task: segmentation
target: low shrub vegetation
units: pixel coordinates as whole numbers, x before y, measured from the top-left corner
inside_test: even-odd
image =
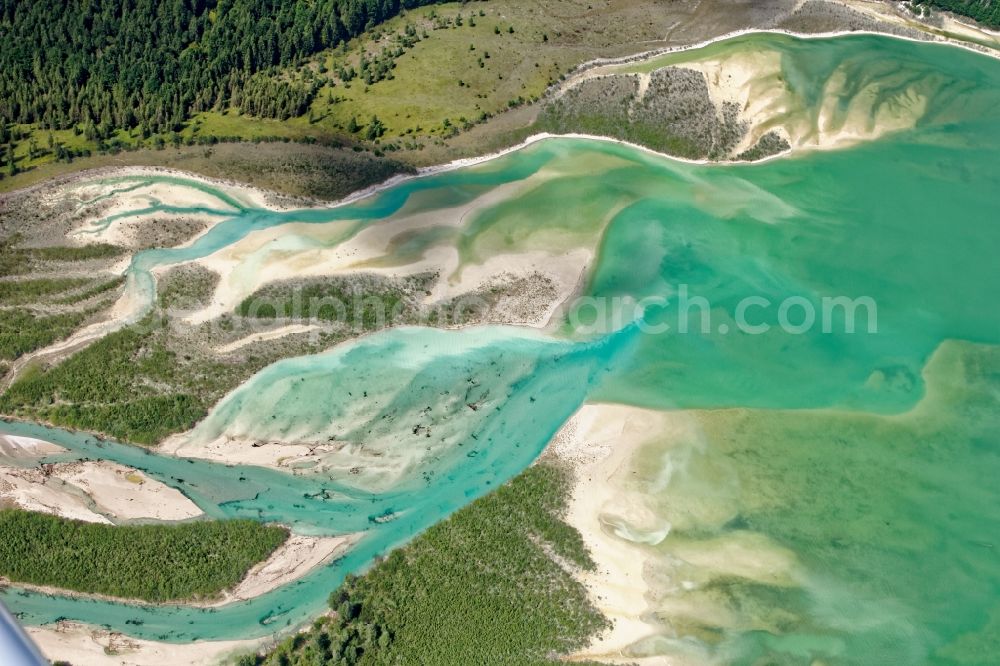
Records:
[[[591,570],[594,565],[578,532],[560,518],[569,486],[568,472],[547,463],[533,466],[491,494],[473,502],[390,555],[361,577],[350,577],[329,598],[336,615],[319,619],[309,631],[288,638],[267,656],[247,655],[240,662],[241,666],[282,666],[378,664],[555,664],[561,656],[583,647],[592,635],[607,626],[607,621],[592,605],[583,586],[569,572],[574,568]]]
[[[246,520],[202,521],[171,525],[110,525],[85,522],[16,509],[0,510],[0,575],[16,582],[56,587],[74,591],[156,602],[208,598],[237,583],[254,564],[267,558],[289,536],[286,529]]]

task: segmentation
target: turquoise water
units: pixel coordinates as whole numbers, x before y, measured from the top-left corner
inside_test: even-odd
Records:
[[[326,595],[343,577],[526,467],[581,402],[601,400],[664,409],[745,408],[755,424],[774,414],[795,414],[795,432],[733,424],[708,427],[707,457],[741,451],[726,460],[744,487],[769,497],[766,511],[749,505],[740,520],[794,551],[813,575],[836,584],[803,586],[794,599],[760,588],[741,592],[756,608],[792,608],[802,622],[696,633],[729,661],[824,659],[846,663],[979,662],[992,626],[1000,615],[1000,574],[992,545],[1000,534],[1000,493],[982,470],[996,470],[998,450],[983,410],[970,409],[1000,390],[1000,372],[951,373],[949,399],[926,404],[925,366],[943,341],[961,340],[985,345],[956,365],[986,369],[1000,334],[996,276],[1000,199],[1000,62],[954,48],[866,36],[804,41],[761,34],[710,48],[778,51],[786,80],[807,114],[818,107],[836,73],[865,73],[863,84],[835,88],[842,108],[864,94],[874,112],[911,92],[927,99],[909,129],[838,151],[808,153],[755,165],[705,166],[683,164],[606,142],[548,139],[484,164],[405,182],[349,206],[274,213],[219,200],[236,211],[188,247],[139,253],[131,265],[128,288],[152,302],[152,268],[206,256],[258,230],[289,222],[348,222],[328,244],[344,241],[375,220],[462,205],[507,184],[525,184],[517,196],[485,205],[453,233],[436,230],[394,246],[416,254],[439,243],[455,246],[465,261],[558,244],[596,249],[585,292],[589,297],[668,298],[645,308],[643,325],[671,324],[664,334],[645,332],[632,308],[620,323],[589,331],[570,316],[556,336],[497,326],[454,331],[408,328],[379,333],[321,355],[282,361],[264,370],[218,405],[191,436],[209,441],[222,434],[293,441],[335,437],[365,441],[396,464],[361,474],[298,475],[162,457],[141,450],[38,427],[4,424],[1,430],[39,436],[68,446],[76,457],[104,458],[135,466],[181,490],[213,516],[247,516],[286,523],[307,534],[366,532],[364,539],[341,560],[255,600],[209,610],[140,607],[6,590],[1,598],[29,624],[65,617],[113,627],[131,635],[172,641],[260,636],[299,624],[322,610]],[[870,298],[877,306],[877,331],[845,332],[843,314],[800,334],[780,330],[777,307],[753,309],[752,323],[773,326],[765,335],[741,333],[734,316],[743,298],[800,299],[821,313],[823,297]],[[933,464],[909,468],[898,438],[948,433],[956,455],[937,455]],[[913,534],[871,529],[870,515],[918,520],[930,551],[899,546]],[[900,625],[852,628],[850,617],[860,606],[897,608]],[[708,302],[685,334],[678,331],[680,287]],[[936,428],[893,433],[885,424],[919,405]],[[888,474],[904,466],[908,471],[874,493],[864,468]],[[784,469],[787,485],[762,476],[761,469]],[[830,549],[831,539],[865,548]],[[932,508],[921,488],[937,487]]]
[[[351,367],[366,368],[367,382],[396,381],[405,367],[406,351],[423,347],[429,362],[414,373],[413,382],[432,395],[452,390],[470,375],[488,379],[495,368],[509,379],[503,394],[492,399],[490,417],[466,423],[465,445],[430,462],[431,475],[379,494],[365,493],[324,478],[298,476],[246,466],[230,466],[156,455],[135,447],[97,440],[83,435],[27,424],[3,423],[3,432],[47,439],[71,449],[73,455],[52,456],[49,461],[104,458],[141,469],[187,495],[212,518],[248,518],[285,523],[304,534],[333,534],[365,531],[367,536],[342,558],[285,587],[252,600],[209,610],[184,607],[152,608],[12,591],[3,592],[3,601],[27,623],[47,623],[61,617],[81,619],[141,637],[172,641],[262,636],[299,623],[323,611],[329,592],[346,573],[361,569],[372,560],[528,466],[584,398],[588,387],[610,368],[610,359],[635,336],[631,328],[590,345],[577,346],[522,337],[521,331],[496,329],[447,332],[430,329],[398,329],[372,337],[350,352]],[[337,353],[281,362],[264,371],[261,382],[278,372],[316,379],[334,393],[356,385],[337,386]],[[469,337],[484,338],[467,353],[453,353]],[[400,349],[400,356],[386,358],[386,347]],[[391,514],[390,522],[375,521]],[[242,400],[238,391],[231,400]]]

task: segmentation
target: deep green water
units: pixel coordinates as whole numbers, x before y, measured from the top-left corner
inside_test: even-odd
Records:
[[[346,207],[279,213],[250,209],[220,198],[219,212],[230,216],[187,248],[143,252],[133,261],[128,286],[148,302],[153,292],[152,268],[208,255],[256,230],[288,222],[348,221],[338,241],[385,217],[454,207],[508,183],[525,182],[525,192],[476,212],[456,233],[434,230],[407,242],[408,253],[451,242],[469,262],[503,251],[549,247],[555,237],[567,247],[596,247],[586,294],[590,296],[671,299],[645,308],[644,323],[672,325],[664,334],[643,333],[630,308],[620,324],[589,332],[568,321],[556,337],[496,326],[448,332],[408,328],[379,333],[321,355],[278,362],[226,398],[191,436],[211,439],[222,433],[301,441],[331,434],[376,440],[412,462],[403,478],[373,493],[355,479],[304,476],[161,457],[133,448],[29,426],[3,424],[2,431],[40,436],[71,448],[76,456],[111,459],[143,470],[186,493],[212,516],[249,516],[286,523],[305,533],[367,532],[363,541],[340,561],[259,599],[207,611],[182,607],[146,608],[6,590],[1,599],[28,624],[70,617],[142,637],[176,641],[260,636],[300,623],[319,612],[339,579],[525,468],[584,400],[620,402],[659,409],[745,407],[758,423],[777,413],[797,427],[708,428],[707,456],[727,456],[738,439],[745,455],[727,457],[737,485],[768,494],[768,508],[739,521],[793,550],[820,585],[803,586],[795,599],[766,590],[747,591],[748,605],[789,607],[798,621],[718,631],[708,644],[728,661],[826,659],[828,663],[990,663],[1000,611],[1000,460],[992,407],[1000,389],[997,260],[1000,243],[1000,62],[958,49],[868,36],[802,41],[771,35],[743,37],[719,48],[777,49],[787,81],[807,112],[823,102],[824,84],[837,71],[866,75],[837,94],[844,108],[858,95],[870,95],[872,105],[893,105],[904,91],[926,97],[926,109],[912,128],[842,150],[809,153],[755,165],[705,166],[683,164],[606,142],[549,139],[490,162],[403,183]],[[778,329],[777,303],[800,297],[821,313],[823,297],[869,298],[877,305],[877,332],[845,332],[842,316],[797,335]],[[982,344],[960,347],[957,365],[986,371],[948,374],[945,399],[923,403],[927,360],[948,339]],[[682,287],[710,302],[710,332],[678,332],[678,291]],[[751,323],[776,325],[760,336],[738,331],[733,316],[741,300],[753,296],[776,304],[747,313]],[[884,425],[918,406],[930,426],[898,432]],[[893,622],[858,625],[859,609],[892,609]],[[949,446],[931,451],[900,443],[947,433]],[[920,533],[875,528],[899,516]],[[431,427],[431,443],[411,432],[417,423]],[[761,470],[782,470],[781,479],[761,482]],[[388,512],[397,518],[382,524],[369,519]]]

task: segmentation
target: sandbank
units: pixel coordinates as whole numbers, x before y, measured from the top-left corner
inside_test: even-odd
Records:
[[[50,464],[39,468],[0,467],[0,500],[5,500],[23,509],[53,514],[72,519],[103,523],[116,523],[121,521],[148,520],[176,521],[198,517],[203,513],[193,502],[177,490],[169,487],[138,470],[108,461],[85,461],[79,462]]]
[[[47,657],[54,661],[62,661],[90,666],[174,666],[181,664],[192,666],[212,666],[236,655],[252,652],[271,642],[265,639],[225,641],[201,641],[185,644],[176,644],[131,638],[119,633],[74,622],[61,621],[51,625],[27,627],[27,632]]]

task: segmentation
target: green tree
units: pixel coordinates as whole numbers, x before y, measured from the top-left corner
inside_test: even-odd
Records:
[[[365,138],[370,141],[374,141],[384,135],[386,129],[383,123],[378,117],[373,115],[366,129]]]
[[[18,170],[15,159],[12,142],[7,144],[6,156],[7,172],[9,176],[13,176],[17,174]]]
[[[430,4],[435,0],[382,1],[378,0],[200,0],[157,3],[117,0],[66,3],[61,0],[1,0],[0,5],[0,99],[4,99],[2,123],[34,124],[53,129],[69,129],[80,124],[94,123],[98,139],[108,140],[115,130],[132,130],[145,124],[159,134],[179,129],[192,115],[208,109],[235,105],[246,81],[275,67],[292,67],[313,54],[340,44],[407,8]],[[305,114],[309,106],[300,99],[314,89],[304,85],[292,98],[261,107],[278,118]]]

